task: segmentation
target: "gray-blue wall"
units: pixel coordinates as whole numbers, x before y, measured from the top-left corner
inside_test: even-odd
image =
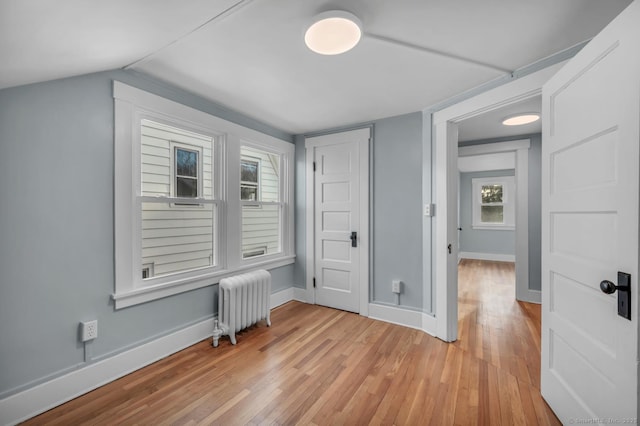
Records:
[[[396,295],[391,292],[391,281],[399,278],[403,283],[403,292],[400,296],[400,306],[423,309],[423,261],[430,261],[423,255],[422,236],[423,221],[422,210],[422,113],[413,113],[376,121],[375,126],[373,149],[374,155],[373,164],[374,176],[373,191],[373,236],[374,252],[371,261],[373,265],[373,301],[392,304],[396,302]]]
[[[115,79],[265,133],[291,141],[292,136],[217,105],[197,96],[131,72],[111,71],[15,88],[0,90],[0,399],[16,392],[84,365],[83,345],[78,338],[78,322],[97,318],[99,325],[99,338],[89,344],[92,361],[96,361],[215,315],[214,296],[216,285],[116,311],[110,296],[114,292],[113,201],[113,102],[111,81]],[[295,269],[293,265],[272,270],[274,291],[293,286]]]
[[[500,142],[511,140],[526,139],[530,139],[529,161],[528,174],[529,187],[528,196],[529,222],[529,288],[535,290],[541,290],[541,147],[542,141],[541,134],[529,134],[512,137],[477,141],[462,142],[458,146],[464,146],[487,143]]]
[[[460,209],[460,220],[459,227],[463,228],[460,232],[460,251],[465,252],[515,255],[515,231],[511,230],[496,230],[472,229],[473,205],[472,178],[476,178],[506,176],[514,176],[514,169],[511,170],[502,170],[466,173],[460,173],[460,191],[459,195]]]
[[[372,160],[370,164],[371,184],[370,190],[372,207],[370,214],[373,229],[372,244],[370,286],[370,300],[376,303],[396,305],[396,295],[391,292],[391,280],[398,279],[404,282],[403,291],[400,297],[400,306],[419,310],[423,310],[423,262],[428,260],[422,249],[422,150],[422,132],[423,128],[422,113],[418,112],[389,118],[364,124],[373,126]],[[305,218],[306,202],[305,187],[304,136],[300,135],[295,137],[296,143],[296,253],[295,281],[297,286],[305,288]]]

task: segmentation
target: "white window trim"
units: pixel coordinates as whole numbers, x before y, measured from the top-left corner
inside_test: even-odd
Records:
[[[114,180],[115,274],[115,290],[112,296],[118,309],[215,284],[221,279],[257,267],[270,269],[294,263],[294,145],[290,143],[118,82],[113,81],[113,92],[115,107],[114,155],[115,159]],[[145,201],[141,196],[140,133],[140,121],[143,117],[214,137],[214,177],[213,200],[198,200],[216,205],[216,236],[214,240],[215,266],[141,280],[141,212],[140,203]],[[282,155],[281,174],[282,233],[280,253],[260,257],[251,261],[241,259],[241,203],[238,195],[240,186],[240,173],[232,172],[240,167],[240,145],[250,145]],[[175,198],[168,198],[169,202],[175,202]]]
[[[479,230],[515,230],[515,180],[514,176],[497,176],[499,177],[476,178],[472,178],[472,229]],[[481,188],[485,185],[503,185],[503,201],[501,205],[503,206],[503,223],[490,223],[481,221]]]

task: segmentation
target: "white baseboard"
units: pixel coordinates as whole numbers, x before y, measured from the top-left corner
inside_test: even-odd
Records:
[[[213,328],[213,319],[211,318],[116,355],[101,361],[90,364],[85,367],[0,400],[0,425],[12,425],[23,421],[106,384],[196,343],[211,336]]]
[[[305,289],[300,288],[296,287],[293,287],[293,300],[299,301],[305,303],[310,303],[307,299],[307,290]]]
[[[272,294],[270,302],[271,304],[271,309],[275,308],[288,302],[294,300],[302,302],[307,303],[306,290],[295,287],[291,287]]]
[[[522,301],[532,303],[541,304],[541,290],[534,290],[528,289],[524,291],[519,291],[516,288],[516,299]]]
[[[93,363],[74,371],[0,400],[0,425],[13,425],[28,419],[126,375],[203,340],[212,336],[213,326],[213,318],[211,318],[103,360]],[[271,309],[292,300],[298,300],[306,302],[306,290],[291,287],[271,294]]]
[[[437,322],[436,318],[432,315],[424,313],[422,313],[422,330],[428,334],[432,336],[437,337],[436,333],[437,331]]]
[[[402,308],[371,303],[369,306],[369,318],[383,321],[420,330],[435,337],[436,334],[436,318],[430,315],[422,312]]]
[[[460,251],[459,254],[459,258],[463,259],[467,259],[484,260],[494,261],[515,262],[515,255],[505,254],[484,253],[476,252],[464,252]]]
[[[290,301],[294,299],[294,292],[292,287],[290,287],[271,294],[270,299],[271,309],[272,309]]]

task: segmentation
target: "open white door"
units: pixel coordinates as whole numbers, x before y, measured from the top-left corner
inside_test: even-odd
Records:
[[[638,416],[638,278],[639,213],[640,117],[640,2],[636,0],[547,83],[543,88],[542,221],[542,349],[541,390],[543,396],[564,424],[586,422],[603,424],[636,423]],[[618,315],[619,295],[628,296],[628,292],[620,290],[613,294],[604,294],[600,287],[602,280],[618,283],[618,271],[630,274],[630,320]]]

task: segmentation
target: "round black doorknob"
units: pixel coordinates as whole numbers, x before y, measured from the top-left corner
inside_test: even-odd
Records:
[[[611,294],[615,292],[617,290],[617,286],[610,281],[606,280],[604,280],[600,283],[600,287],[601,291],[607,294]]]

